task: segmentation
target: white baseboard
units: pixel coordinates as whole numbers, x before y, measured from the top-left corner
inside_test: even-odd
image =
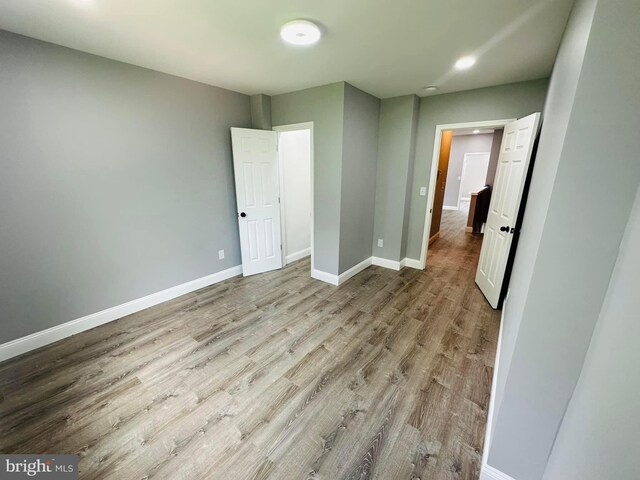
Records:
[[[460,209],[456,206],[443,206],[442,209],[445,210],[456,210],[456,211]]]
[[[242,274],[242,266],[237,266],[185,283],[169,288],[129,302],[58,325],[0,345],[0,362],[16,356],[36,349],[87,330],[137,312],[180,296],[214,284],[233,277]]]
[[[494,367],[488,411],[483,452],[482,458],[480,480],[514,480],[513,478],[488,464],[488,454],[491,442],[494,416],[494,412],[496,397],[495,397],[497,385],[498,372],[503,334],[504,319],[504,315],[507,299],[504,300],[502,309],[497,346],[495,357]]]
[[[338,285],[342,284],[349,279],[367,268],[372,265],[372,257],[369,257],[358,264],[352,267],[348,270],[339,275],[338,281]]]
[[[378,266],[391,269],[398,271],[404,266],[404,260],[400,261],[396,261],[383,258],[379,257],[372,257],[372,264]]]
[[[312,269],[311,273],[311,277],[329,284],[337,286],[339,285],[339,276],[315,269]]]
[[[336,286],[340,285],[349,279],[372,265],[372,257],[369,257],[353,267],[339,275],[332,274],[318,270],[312,270],[311,277]]]
[[[379,257],[372,257],[372,264],[378,266],[391,269],[398,271],[405,267],[423,270],[422,263],[418,260],[409,258],[405,258],[399,261],[391,260]]]
[[[423,268],[422,264],[419,260],[407,258],[405,258],[404,261],[406,267],[423,270]]]
[[[421,262],[418,260],[406,258],[399,261],[390,260],[379,257],[371,257],[361,262],[348,270],[339,275],[332,274],[318,270],[312,270],[311,277],[336,286],[340,285],[350,278],[372,265],[380,266],[398,271],[406,266],[411,268],[422,269]]]
[[[306,248],[297,252],[295,252],[286,256],[286,262],[287,264],[309,256],[310,256],[311,250],[310,248]]]
[[[479,480],[515,480],[514,478],[488,465],[484,464],[483,466],[482,464]]]

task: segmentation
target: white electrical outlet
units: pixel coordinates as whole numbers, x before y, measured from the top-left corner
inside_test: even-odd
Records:
[[[383,247],[383,239],[378,239],[377,246],[379,247]]]
[[[420,190],[420,196],[426,196],[427,191],[426,187],[421,187]]]
[[[225,255],[224,250],[219,250],[218,252],[218,256],[220,260],[224,259],[225,257]]]

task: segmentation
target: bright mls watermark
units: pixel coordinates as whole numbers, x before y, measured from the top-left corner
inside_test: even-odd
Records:
[[[0,455],[0,480],[46,479],[49,480],[78,480],[78,455],[46,455]]]

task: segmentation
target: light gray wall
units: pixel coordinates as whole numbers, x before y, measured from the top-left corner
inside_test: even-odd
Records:
[[[276,126],[314,121],[314,261],[315,269],[335,275],[339,274],[340,230],[340,205],[342,178],[342,157],[345,89],[344,82],[274,96],[271,98],[272,122]]]
[[[257,94],[250,97],[251,117],[251,125],[253,129],[272,130],[271,97],[263,94]]]
[[[637,369],[640,364],[640,349],[637,342],[640,337],[638,274],[640,267],[640,252],[637,247],[640,243],[640,189],[622,242],[621,248],[579,380],[567,409],[544,476],[544,480],[578,480],[633,479],[638,477],[640,470],[640,457],[636,453],[640,444],[638,429],[640,425],[640,376]]]
[[[380,113],[380,99],[345,83],[342,173],[339,262],[339,274],[344,272],[371,256],[371,247],[373,239],[374,214],[379,117]]]
[[[576,4],[569,20],[554,67],[544,110],[544,118],[527,201],[527,206],[523,221],[510,282],[508,299],[503,306],[503,333],[495,397],[495,412],[500,411],[504,388],[528,290],[548,208],[573,104],[587,44],[595,5],[595,1],[586,2],[582,1]]]
[[[503,129],[496,129],[493,134],[493,138],[491,146],[489,165],[487,171],[486,184],[493,187],[495,176],[497,169],[498,162],[500,149],[504,131]]]
[[[408,218],[410,198],[410,185],[412,174],[419,99],[414,95],[382,99],[380,114],[376,187],[374,231],[372,247],[374,256],[397,261],[404,258],[403,245],[406,250],[406,234],[408,227]],[[383,238],[383,248],[377,247],[378,238]]]
[[[250,126],[249,97],[240,94],[0,31],[0,299],[1,343],[114,306],[240,264],[240,258],[229,128]],[[225,249],[225,260],[218,260],[217,250]]]
[[[406,257],[413,259],[419,259],[421,251],[427,200],[427,196],[419,196],[419,190],[422,185],[428,187],[434,144],[435,129],[437,124],[444,124],[523,117],[528,114],[542,110],[547,89],[548,79],[531,81],[421,98],[413,178],[407,248]]]
[[[489,464],[519,480],[537,480],[542,477],[559,427],[581,371],[589,343],[608,287],[620,244],[640,181],[640,138],[636,132],[640,119],[640,26],[640,5],[636,0],[600,1],[596,7],[563,143],[537,251],[500,405],[496,418],[489,456]],[[578,3],[576,13],[587,28],[590,22],[591,0]],[[553,81],[565,82],[558,72]],[[582,29],[574,25],[573,32]],[[544,132],[540,142],[546,141]]]
[[[408,240],[410,220],[410,215],[412,186],[414,171],[417,135],[419,116],[420,101],[419,97],[412,95],[411,129],[410,148],[408,162],[407,176],[405,184],[405,199],[403,225],[400,255],[400,259],[406,259],[406,255]]]
[[[461,135],[453,137],[451,147],[445,188],[443,205],[456,207],[458,204],[458,199],[461,181],[459,178],[462,174],[465,153],[490,153],[493,140],[493,134],[478,134],[476,135]]]

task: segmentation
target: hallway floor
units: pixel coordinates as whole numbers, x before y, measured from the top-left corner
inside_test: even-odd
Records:
[[[500,315],[491,309],[473,282],[481,238],[459,231],[459,212],[445,212],[440,239],[431,247],[425,272],[406,268],[399,272],[372,266],[338,288],[310,279],[308,258],[290,265],[282,270],[246,278],[235,278],[108,324],[0,364],[0,450],[4,453],[79,453],[81,478],[146,479],[365,479],[478,479]]]

